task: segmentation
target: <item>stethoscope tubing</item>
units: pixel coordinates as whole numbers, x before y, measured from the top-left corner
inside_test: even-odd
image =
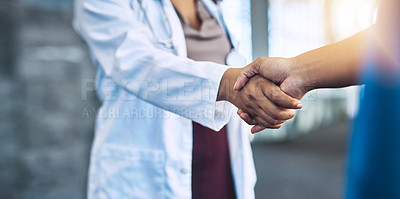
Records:
[[[150,30],[157,43],[158,43],[164,46],[169,49],[174,49],[174,47],[172,43],[173,39],[172,40],[173,34],[171,27],[171,24],[167,16],[165,19],[167,21],[168,25],[169,38],[164,40],[159,39],[155,33],[155,31],[144,8],[142,2],[144,1],[142,0],[138,0],[139,4],[140,4],[140,8],[142,11],[146,21],[147,21]],[[165,13],[164,6],[162,0],[160,0],[161,6],[162,6],[163,14],[166,16],[166,11]]]

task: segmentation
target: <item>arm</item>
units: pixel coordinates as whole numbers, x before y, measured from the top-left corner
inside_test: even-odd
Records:
[[[252,76],[259,74],[276,83],[285,91],[290,95],[299,99],[307,92],[313,89],[322,88],[332,88],[343,87],[357,84],[360,71],[361,59],[363,53],[363,49],[367,41],[366,37],[374,27],[371,27],[345,40],[313,50],[292,58],[260,58],[255,61],[255,64],[251,64],[242,70],[237,82],[235,89],[241,89]]]
[[[248,80],[255,75],[259,74],[279,85],[282,91],[295,98],[301,99],[308,91],[319,88],[335,88],[348,86],[358,84],[361,69],[360,69],[363,53],[363,49],[367,42],[366,37],[372,32],[376,25],[375,25],[345,40],[305,53],[293,58],[260,58],[251,64],[247,66],[242,70],[236,83],[234,89],[239,90],[245,86]],[[249,124],[256,124],[246,110],[239,110],[238,113],[241,118]],[[256,125],[252,131],[257,132],[266,129],[261,125]]]
[[[300,55],[291,59],[292,71],[293,75],[297,75],[304,82],[305,90],[306,92],[313,89],[320,88],[334,88],[350,86],[359,83],[360,69],[362,58],[367,40],[366,37],[373,27],[371,27],[349,38],[333,44],[325,46],[320,48]]]

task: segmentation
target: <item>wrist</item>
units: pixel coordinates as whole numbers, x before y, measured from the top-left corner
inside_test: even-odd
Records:
[[[316,79],[312,77],[314,77],[313,71],[312,67],[303,60],[301,56],[291,58],[287,59],[289,63],[290,70],[290,74],[291,78],[297,82],[298,84],[297,86],[304,92],[302,93],[306,93],[316,88]]]
[[[228,68],[223,75],[221,80],[220,83],[217,97],[217,101],[221,101],[224,100],[229,101],[231,102],[233,98],[234,100],[234,94],[238,91],[234,91],[233,88],[234,85],[238,77],[240,72],[240,68]]]

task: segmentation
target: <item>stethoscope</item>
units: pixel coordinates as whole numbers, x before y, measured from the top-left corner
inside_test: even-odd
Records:
[[[217,6],[219,17],[228,37],[228,39],[232,47],[231,51],[229,53],[226,58],[226,64],[230,66],[237,67],[243,67],[246,65],[247,61],[245,57],[243,55],[239,54],[232,41],[232,38],[229,32],[226,24],[224,19],[222,15],[222,10],[219,0],[216,4]],[[162,46],[168,49],[175,50],[176,50],[174,44],[173,46],[172,31],[171,24],[168,18],[164,9],[163,1],[161,0],[160,1],[162,8],[162,10],[168,25],[168,33],[169,37],[166,39],[160,39],[156,34],[147,14],[147,13],[142,4],[143,0],[138,0],[139,4],[140,4],[140,8],[144,14],[144,17],[148,24],[149,24],[149,28],[152,34],[155,39],[154,43]]]

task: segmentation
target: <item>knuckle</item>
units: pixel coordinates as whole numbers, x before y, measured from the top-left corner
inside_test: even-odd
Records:
[[[253,123],[253,119],[248,116],[245,116],[243,119],[248,123]]]
[[[253,122],[249,120],[244,120],[247,124],[252,125]]]
[[[264,126],[263,120],[262,122],[258,117],[254,119],[257,123],[258,124]]]
[[[294,111],[296,110],[291,109],[287,109],[283,111],[282,112],[282,117],[285,117],[285,119],[290,119],[294,117],[296,112]]]
[[[282,126],[280,125],[273,125],[269,128],[274,129],[278,129]]]
[[[257,118],[256,122],[260,124],[265,127],[270,125],[268,124],[270,123],[268,123],[262,119],[261,118]]]
[[[270,114],[271,117],[275,120],[279,119],[281,114],[279,110],[273,110]]]
[[[247,120],[245,120],[246,123],[250,125],[251,125],[252,122]]]
[[[294,117],[295,115],[295,111],[291,111],[289,114],[289,117],[290,119]]]
[[[279,120],[273,120],[272,123],[273,125],[277,125],[281,123],[280,122]]]
[[[252,91],[255,92],[261,92],[263,91],[259,88],[261,88],[265,87],[263,78],[259,76],[256,76],[252,78],[252,80],[251,84],[253,84]]]
[[[281,125],[279,125],[274,128],[276,129],[280,129],[281,127]]]
[[[243,118],[247,118],[245,119],[249,118],[249,115],[246,113],[242,113],[239,115]]]
[[[273,125],[279,125],[283,123],[285,121],[283,120],[273,119],[269,122]]]
[[[258,116],[258,114],[256,113],[252,113],[250,117],[253,118],[259,117]]]
[[[261,63],[262,62],[264,58],[262,57],[260,57],[255,60],[255,61],[259,63]]]
[[[270,95],[271,99],[271,100],[276,101],[280,100],[281,96],[279,91],[275,90],[273,90]]]
[[[247,98],[250,100],[256,100],[256,96],[255,98],[254,94],[250,93],[248,95],[247,93]]]

